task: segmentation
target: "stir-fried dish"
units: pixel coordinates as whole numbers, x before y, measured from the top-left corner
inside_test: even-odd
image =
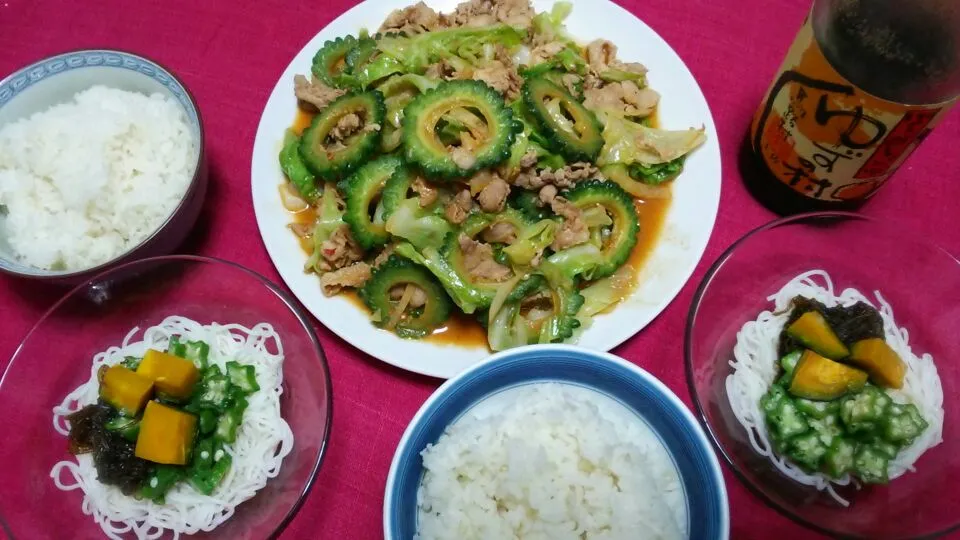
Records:
[[[174,335],[166,352],[149,349],[142,358],[130,357],[120,364],[101,367],[98,374],[100,400],[69,415],[71,452],[75,454],[92,453],[98,480],[105,484],[117,486],[126,494],[164,504],[165,495],[179,482],[184,481],[201,494],[210,495],[228,473],[232,462],[232,455],[224,450],[223,445],[235,442],[250,395],[259,390],[254,366],[228,361],[225,370],[214,364],[208,365],[209,344],[197,341],[182,343]]]
[[[375,324],[408,339],[428,336],[458,310],[486,325],[491,349],[568,340],[594,316],[621,301],[625,282],[635,279],[622,271],[640,235],[637,201],[669,198],[671,184],[683,170],[685,157],[706,139],[702,129],[668,131],[653,127],[660,95],[647,85],[645,66],[618,60],[616,45],[602,39],[581,47],[562,25],[571,7],[561,1],[549,12],[535,13],[527,0],[475,0],[460,4],[452,14],[439,14],[421,2],[390,14],[375,35],[345,36],[325,43],[313,58],[311,79],[297,74],[294,91],[301,107],[315,114],[302,132],[288,131],[279,159],[288,183],[280,189],[288,210],[312,210],[310,222],[290,225],[311,249],[306,270],[318,274],[325,295],[335,295],[346,289],[357,289]]]

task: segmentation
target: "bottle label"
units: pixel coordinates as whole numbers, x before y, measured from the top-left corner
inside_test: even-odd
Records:
[[[895,103],[872,96],[848,82],[828,62],[817,43],[808,17],[790,49],[777,77],[753,119],[751,130],[751,143],[755,153],[762,158],[773,175],[796,192],[814,199],[831,202],[848,202],[862,200],[874,194],[956,102],[924,106],[914,106]]]

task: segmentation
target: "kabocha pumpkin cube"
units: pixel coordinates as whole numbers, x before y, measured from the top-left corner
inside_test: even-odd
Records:
[[[170,354],[151,349],[146,352],[137,370],[138,374],[154,381],[157,391],[177,400],[185,400],[190,397],[200,377],[200,372],[192,361]]]
[[[135,456],[155,463],[175,465],[185,465],[188,461],[196,433],[197,418],[192,414],[161,404],[155,401],[148,402],[141,421],[135,449]]]
[[[829,401],[860,390],[864,387],[867,381],[867,373],[844,364],[834,361],[822,356],[811,350],[805,350],[795,368],[789,390],[792,395],[812,400]]]
[[[136,416],[151,396],[154,385],[152,379],[144,377],[129,369],[120,365],[108,367],[104,373],[100,387],[100,397],[109,404],[129,416]]]
[[[846,361],[863,369],[868,372],[872,381],[877,384],[889,388],[902,388],[906,370],[906,365],[896,352],[882,338],[869,338],[854,343],[851,348],[851,355]]]
[[[786,333],[806,347],[829,359],[836,360],[842,359],[849,355],[849,350],[838,337],[822,314],[816,311],[809,311],[802,314],[799,318],[786,328]]]

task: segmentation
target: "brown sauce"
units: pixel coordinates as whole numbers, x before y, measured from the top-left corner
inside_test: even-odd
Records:
[[[304,111],[302,108],[298,107],[293,123],[290,129],[298,136],[302,135],[303,130],[310,125],[316,113]]]
[[[666,215],[670,205],[670,199],[657,199],[641,200],[637,199],[635,203],[640,225],[639,239],[626,264],[633,272],[633,279],[629,280],[633,285],[623,291],[623,298],[629,296],[636,285],[640,271],[654,249],[660,237]],[[468,348],[487,348],[487,338],[486,329],[472,316],[455,311],[445,325],[436,330],[424,340],[436,344],[452,345]],[[298,109],[297,113],[291,128],[298,135],[309,125],[315,114]],[[316,211],[313,207],[291,214],[291,222],[306,224],[316,221]],[[340,294],[360,309],[368,311],[355,291],[346,291]],[[305,253],[309,254],[314,247],[309,239],[300,239],[300,243]],[[650,122],[651,127],[659,124],[655,115]]]

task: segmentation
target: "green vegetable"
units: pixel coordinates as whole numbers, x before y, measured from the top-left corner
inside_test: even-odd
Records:
[[[461,232],[469,237],[474,238],[485,230],[497,224],[502,223],[511,225],[518,234],[533,223],[521,212],[508,208],[496,214],[484,213],[475,213],[469,216],[461,225]]]
[[[835,415],[839,413],[839,403],[836,401],[816,401],[803,398],[794,398],[795,403],[800,411],[810,418],[821,419],[826,417]]]
[[[779,362],[781,367],[783,370],[783,374],[777,382],[788,389],[792,381],[794,370],[802,355],[801,349],[790,353],[782,357]]]
[[[809,424],[804,416],[799,410],[794,402],[788,397],[784,397],[776,402],[775,408],[770,412],[766,413],[766,419],[772,434],[781,441],[785,441],[797,435],[807,432],[809,428]],[[775,407],[771,403],[768,407]]]
[[[911,444],[928,426],[927,421],[923,418],[915,405],[911,404],[904,405],[898,404],[890,404],[887,413],[881,422],[882,437],[890,442],[905,446]]]
[[[356,46],[350,49],[344,57],[345,66],[343,71],[352,75],[351,76],[361,71],[364,67],[378,52],[376,39],[366,37],[358,40]],[[353,83],[356,84],[354,79]]]
[[[796,350],[786,355],[780,359],[780,364],[786,374],[792,374],[796,366],[802,355],[802,350]]]
[[[843,399],[840,405],[840,417],[849,433],[871,433],[876,431],[892,400],[881,390],[873,386],[866,386],[861,392]]]
[[[325,84],[330,87],[343,88],[350,86],[343,77],[347,68],[346,58],[349,53],[358,46],[357,39],[349,35],[344,37],[339,37],[334,40],[325,42],[313,57],[311,70],[313,74]]]
[[[514,138],[514,124],[511,110],[504,105],[502,96],[496,91],[480,81],[461,80],[442,83],[435,88],[415,98],[404,110],[403,141],[408,161],[419,166],[430,178],[449,179],[466,177],[480,170],[497,165],[508,158]],[[458,147],[452,150],[440,138],[438,133],[442,125],[453,113],[460,122],[466,118],[472,124],[467,126],[472,140],[476,141],[476,148]],[[465,157],[455,159],[455,152],[464,153]]]
[[[235,361],[228,361],[226,364],[226,374],[230,381],[231,385],[241,390],[246,394],[251,394],[259,390],[260,386],[257,382],[255,368],[253,365],[243,365]]]
[[[573,7],[571,3],[566,1],[557,1],[553,6],[550,11],[544,11],[537,14],[531,19],[531,31],[537,42],[545,43],[558,41],[575,45],[575,42],[568,33],[563,23],[566,18],[571,14]]]
[[[521,75],[525,78],[541,74],[547,70],[561,69],[567,72],[585,75],[587,71],[587,64],[580,52],[580,48],[576,42],[568,33],[563,23],[572,11],[572,5],[568,2],[557,2],[549,12],[542,12],[534,16],[531,22],[531,31],[537,43],[561,42],[565,44],[564,48],[549,59],[533,67],[522,71]]]
[[[210,495],[222,481],[232,465],[232,456],[223,450],[222,443],[212,438],[206,438],[199,441],[194,450],[193,459],[185,474],[190,484],[198,491],[206,495]]]
[[[823,461],[823,468],[826,473],[833,478],[839,479],[852,470],[854,466],[854,458],[856,450],[856,444],[849,440],[842,438],[836,438],[824,456]]]
[[[503,252],[513,265],[524,266],[530,265],[537,256],[543,253],[546,248],[553,242],[557,226],[556,221],[545,219],[521,229],[514,243],[504,248]]]
[[[873,439],[867,444],[886,458],[891,460],[895,458],[899,451],[899,446],[882,439]]]
[[[209,346],[207,343],[200,341],[190,341],[185,344],[183,358],[192,361],[197,368],[202,371],[206,369],[208,365],[209,350],[210,350]]]
[[[564,192],[563,196],[570,202],[583,210],[599,205],[612,217],[613,227],[602,248],[602,262],[593,270],[592,277],[599,278],[611,275],[628,260],[631,252],[636,245],[639,232],[639,223],[633,199],[615,183],[607,181],[591,180],[580,182],[571,189]]]
[[[571,247],[553,254],[545,259],[538,268],[552,285],[560,287],[572,287],[580,277],[587,280],[594,279],[596,271],[605,261],[602,251],[594,245],[588,243]]]
[[[673,160],[665,163],[649,165],[645,165],[641,163],[634,163],[629,165],[628,170],[631,177],[646,184],[653,185],[659,185],[674,180],[682,172],[686,156],[681,156]]]
[[[478,280],[471,276],[465,264],[464,258],[465,256],[459,242],[459,236],[455,233],[448,236],[443,247],[442,254],[450,268],[458,276],[458,280],[466,285],[476,291],[476,296],[481,299],[479,306],[481,308],[489,307],[492,300],[501,284],[500,282],[489,282]],[[456,296],[451,295],[456,301]]]
[[[519,281],[512,291],[508,295],[506,299],[507,303],[518,302],[547,288],[548,284],[546,280],[542,275],[536,274],[531,274]]]
[[[610,276],[597,280],[587,287],[580,290],[585,299],[584,305],[578,315],[582,322],[602,312],[621,301],[630,290],[636,279],[636,272],[628,266],[622,266],[617,272]]]
[[[636,82],[638,87],[643,88],[646,84],[646,77],[644,73],[640,73],[633,71],[628,71],[623,69],[609,68],[598,74],[599,76],[604,82],[617,82],[632,81]]]
[[[360,291],[360,297],[371,311],[377,315],[377,325],[392,331],[402,338],[422,338],[446,321],[450,312],[450,302],[443,289],[428,271],[407,259],[392,255],[387,261],[373,271],[371,278],[366,282]],[[402,313],[396,313],[398,300],[391,298],[391,292],[397,287],[401,292],[408,285],[412,285],[425,294],[425,305],[414,310],[407,309]]]
[[[142,360],[141,358],[130,356],[126,356],[120,365],[134,371],[138,368],[140,363]]]
[[[492,301],[494,292],[488,289],[482,289],[475,286],[463,277],[441,253],[435,246],[426,246],[419,251],[410,243],[402,242],[395,248],[395,253],[427,268],[439,281],[448,294],[464,313],[470,314],[488,307]],[[448,238],[456,238],[456,234],[451,234]]]
[[[596,161],[597,165],[602,167],[612,164],[628,164],[638,163],[646,165],[654,165],[670,162],[688,154],[706,141],[703,128],[673,131],[651,128],[640,123],[631,121],[614,112],[604,111],[600,116],[604,123],[603,134],[604,145]]]
[[[198,388],[191,399],[191,404],[197,407],[212,407],[222,411],[227,407],[229,398],[230,382],[227,377],[222,374],[216,369],[205,372]]]
[[[121,415],[119,415],[107,421],[104,425],[105,429],[116,433],[128,440],[132,442],[136,441],[139,430],[139,422],[138,418]]]
[[[431,211],[420,208],[418,199],[410,198],[402,201],[393,210],[385,224],[386,231],[393,236],[404,239],[420,249],[430,246],[438,246],[443,244],[445,238],[455,230],[447,220]]]
[[[402,159],[394,156],[382,156],[374,161],[364,164],[353,174],[339,183],[338,188],[345,198],[346,206],[343,220],[347,223],[356,242],[364,249],[369,250],[386,244],[391,238],[385,227],[382,205],[375,205],[376,200],[381,194],[387,182],[403,165]],[[370,209],[376,206],[372,216]]]
[[[488,327],[488,342],[492,350],[497,351],[519,346],[537,343],[558,343],[570,338],[580,325],[576,315],[583,302],[583,298],[574,288],[556,287],[547,287],[547,282],[540,276],[534,275],[519,282],[506,298],[506,302],[497,312]],[[532,309],[527,313],[521,308],[525,298],[546,293],[546,301],[549,305],[549,312],[534,314],[539,309]]]
[[[806,416],[807,420],[812,432],[827,446],[831,445],[837,437],[844,435],[844,431],[838,415],[834,414],[829,414],[819,418]],[[798,409],[803,411],[798,402]]]
[[[247,399],[240,397],[232,396],[232,402],[228,408],[222,412],[218,419],[217,427],[214,432],[214,436],[221,441],[228,443],[234,442],[239,428],[242,424],[243,413],[248,405]]]
[[[363,93],[348,93],[338,98],[313,119],[309,127],[305,129],[302,135],[299,150],[304,163],[314,174],[329,180],[340,178],[350,173],[364,163],[379,149],[381,134],[379,129],[367,130],[363,128],[344,140],[336,143],[330,137],[340,120],[352,113],[360,117],[362,126],[383,125],[386,113],[383,95],[376,90]]]
[[[304,200],[311,204],[315,202],[321,193],[315,175],[308,169],[299,153],[300,137],[296,136],[291,130],[287,130],[279,157],[280,166],[283,173]]]
[[[147,499],[159,504],[165,504],[165,495],[184,477],[185,469],[180,466],[158,464],[153,467],[144,481],[139,492],[139,497],[143,499]]]
[[[778,385],[771,385],[767,392],[761,397],[760,406],[765,415],[770,415],[778,411],[782,403],[786,400],[790,400],[785,391],[784,388]]]
[[[504,305],[496,314],[493,322],[487,325],[488,343],[492,351],[499,351],[535,343],[538,336],[530,331],[527,319],[522,316],[519,302],[515,302]]]
[[[888,482],[888,471],[889,459],[880,451],[875,448],[868,445],[860,445],[854,458],[853,472],[862,482],[870,484],[883,484]]]
[[[407,74],[390,77],[376,88],[385,96],[386,112],[386,121],[382,127],[382,151],[391,152],[397,149],[402,141],[402,127],[405,108],[415,97],[437,86],[437,82],[422,76],[413,74]]]
[[[184,357],[186,353],[186,349],[184,344],[180,340],[179,336],[174,335],[170,338],[166,352],[175,356]]]
[[[213,432],[216,428],[218,420],[218,416],[215,409],[207,408],[201,408],[196,411],[198,418],[198,427],[201,434],[207,435]]]
[[[512,191],[508,201],[509,206],[520,211],[529,219],[535,221],[539,221],[547,218],[551,215],[547,208],[539,204],[539,198],[536,192],[520,189],[516,189]]]
[[[312,237],[313,243],[313,249],[310,256],[305,264],[305,269],[320,273],[321,269],[317,266],[322,261],[322,253],[321,249],[324,242],[330,238],[332,234],[344,224],[343,217],[343,210],[337,190],[331,186],[326,189],[321,197],[317,212],[317,219],[315,223]]]
[[[546,142],[549,149],[559,153],[571,161],[594,161],[604,144],[600,124],[592,112],[587,109],[562,87],[545,78],[527,79],[522,88],[523,104],[541,131],[547,135]]]
[[[521,44],[525,36],[524,32],[504,24],[497,24],[481,27],[460,27],[428,32],[408,37],[402,36],[385,36],[378,41],[377,46],[383,54],[369,64],[370,68],[380,64],[387,64],[389,59],[398,63],[403,72],[422,74],[430,64],[445,61],[458,70],[471,66],[482,64],[488,57],[487,52],[495,46],[500,45],[511,51]]]
[[[810,432],[797,436],[791,439],[787,448],[787,454],[793,461],[807,471],[814,471],[819,468],[820,462],[827,452],[827,447],[820,439],[817,433],[813,432]]]
[[[573,336],[574,331],[582,325],[576,317],[577,313],[583,304],[584,298],[576,289],[563,287],[555,287],[551,289],[553,313],[541,328],[538,343],[559,343]]]

